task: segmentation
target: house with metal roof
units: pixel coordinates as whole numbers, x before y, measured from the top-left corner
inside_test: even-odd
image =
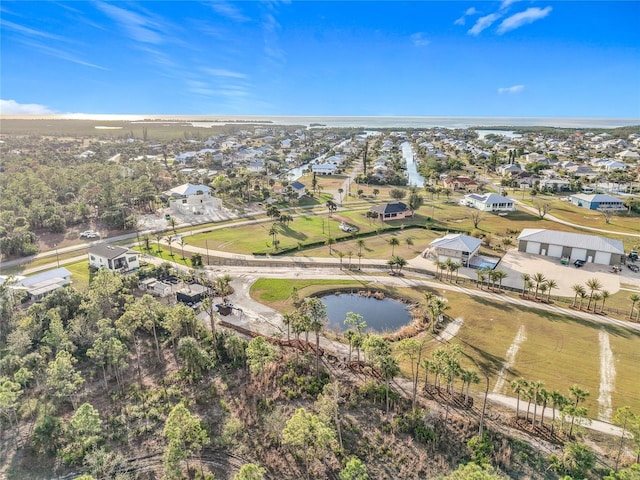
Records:
[[[589,195],[585,194],[576,194],[569,197],[569,201],[575,205],[592,210],[610,210],[617,211],[626,209],[624,202],[616,197],[606,194],[593,194]]]
[[[515,211],[515,208],[513,200],[494,193],[488,193],[483,195],[475,194],[467,194],[461,202],[465,205],[482,211],[499,213]]]
[[[469,267],[472,259],[477,256],[482,243],[481,239],[476,238],[462,234],[448,234],[443,237],[434,240],[429,244],[429,248],[423,253],[423,257],[435,259],[440,262],[445,262],[449,259],[455,262],[459,262],[463,267]]]
[[[169,200],[169,206],[173,212],[185,214],[200,214],[204,213],[209,209],[219,209],[223,206],[220,199],[211,195],[212,189],[205,185],[198,185],[187,183],[167,191],[163,192],[163,197]]]
[[[140,267],[139,258],[141,253],[124,247],[102,243],[90,246],[88,253],[90,267],[97,268],[106,268],[113,271],[118,271],[124,273],[136,270]]]
[[[568,258],[572,262],[580,260],[590,263],[605,265],[615,265],[621,263],[621,258],[624,254],[624,247],[622,241],[600,236],[542,229],[536,229],[524,228],[518,238],[518,248],[520,252],[556,258]]]
[[[28,299],[36,301],[40,300],[50,293],[67,285],[71,284],[71,272],[62,266],[58,268],[35,274],[27,277],[16,277],[15,282],[10,285],[11,289],[24,291],[28,294]],[[0,279],[0,285],[4,281]]]
[[[397,201],[395,201],[380,205],[376,205],[370,208],[370,211],[377,213],[379,218],[384,221],[389,220],[395,220],[413,216],[413,211],[409,209],[405,203]]]

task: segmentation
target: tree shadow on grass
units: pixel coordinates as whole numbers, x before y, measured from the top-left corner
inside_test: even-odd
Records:
[[[633,330],[629,328],[625,328],[619,325],[611,324],[599,323],[595,321],[572,316],[569,312],[564,315],[559,314],[542,310],[532,309],[535,314],[552,322],[570,323],[575,323],[581,326],[594,329],[595,330],[600,330],[603,326],[607,332],[613,335],[627,339],[636,337],[640,338],[640,331]]]

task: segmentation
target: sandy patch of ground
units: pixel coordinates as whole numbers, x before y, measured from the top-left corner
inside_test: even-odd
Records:
[[[445,328],[435,339],[439,342],[447,342],[454,338],[459,330],[463,323],[463,318],[457,318],[448,324]]]
[[[610,421],[612,413],[612,393],[614,389],[616,372],[615,367],[613,353],[610,347],[609,336],[605,329],[601,328],[599,334],[600,380],[598,402],[599,407],[598,412],[598,418],[605,421]]]
[[[523,253],[513,249],[506,253],[496,268],[505,271],[509,277],[504,279],[503,285],[521,289],[523,284],[521,276],[524,272],[532,276],[537,273],[543,273],[546,278],[555,280],[559,286],[551,291],[551,295],[568,296],[574,296],[571,286],[577,283],[583,284],[591,278],[597,278],[602,285],[602,289],[612,294],[619,290],[621,277],[626,281],[626,272],[622,274],[610,273],[611,267],[590,263],[580,268],[571,265],[562,265],[559,259]]]
[[[527,338],[524,325],[521,325],[512,343],[507,351],[504,363],[498,375],[498,379],[493,390],[494,393],[501,393],[506,383],[506,378],[507,372],[515,363],[515,359],[520,346]]]

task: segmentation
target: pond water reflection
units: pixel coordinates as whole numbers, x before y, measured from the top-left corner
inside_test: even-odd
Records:
[[[346,330],[344,323],[347,312],[353,312],[362,315],[369,329],[379,333],[396,330],[412,322],[412,318],[407,304],[391,298],[376,299],[376,298],[347,293],[343,293],[338,295],[334,294],[321,297],[322,302],[327,306],[327,313],[329,320],[328,329],[340,332]]]

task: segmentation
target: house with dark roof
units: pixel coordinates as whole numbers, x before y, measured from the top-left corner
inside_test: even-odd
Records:
[[[606,194],[594,194],[590,195],[584,194],[576,194],[569,197],[570,202],[575,205],[593,210],[610,210],[612,211],[625,210],[626,208],[623,201],[613,196]]]
[[[140,267],[139,257],[140,253],[127,248],[115,245],[111,245],[104,243],[100,243],[91,246],[88,251],[89,263],[90,267],[97,268],[106,268],[113,271],[118,271],[124,273],[136,270]]]
[[[624,254],[624,246],[622,241],[599,236],[552,230],[524,228],[518,238],[518,251],[531,254],[559,258],[569,258],[571,262],[577,260],[604,265],[615,265],[621,263],[621,258]]]
[[[305,195],[306,193],[306,186],[302,183],[298,181],[293,181],[290,185],[292,190],[295,195],[299,198]]]
[[[414,216],[413,215],[413,211],[409,209],[407,205],[402,202],[397,201],[371,207],[370,211],[376,213],[382,221],[391,220],[396,220]]]
[[[423,254],[424,259],[430,257],[439,262],[445,262],[449,259],[455,262],[459,262],[463,267],[469,267],[472,259],[477,256],[483,240],[462,234],[448,234],[443,237],[436,239],[431,242],[429,247]]]

